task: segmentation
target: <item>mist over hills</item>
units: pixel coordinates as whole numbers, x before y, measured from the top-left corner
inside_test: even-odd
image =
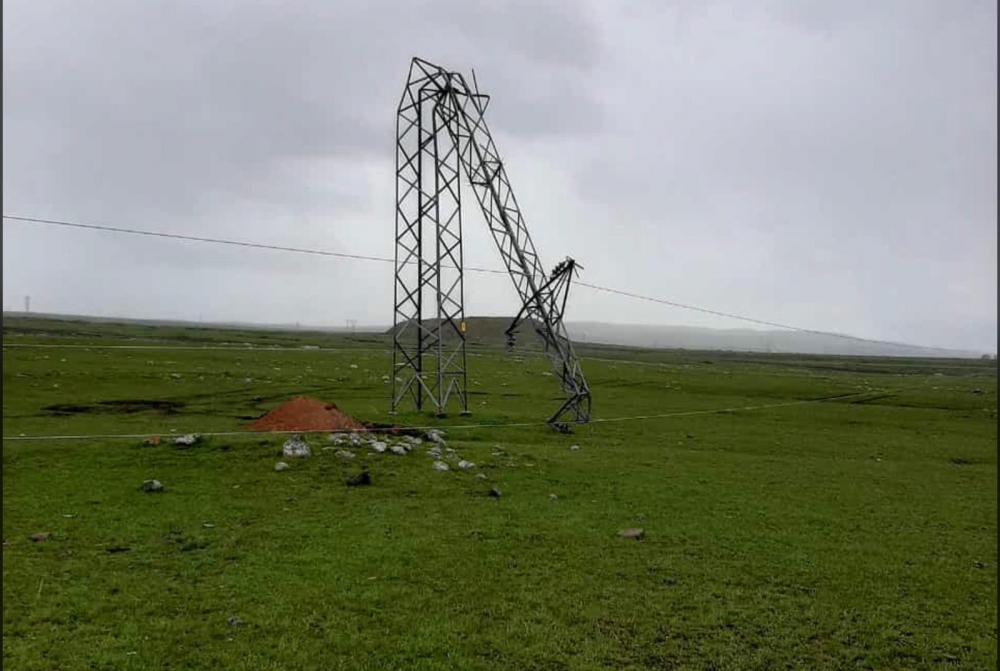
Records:
[[[571,339],[578,344],[613,345],[638,348],[737,351],[765,353],[870,356],[980,358],[985,352],[927,347],[902,343],[873,342],[816,333],[780,330],[732,329],[591,322],[567,322],[566,327]],[[391,346],[392,327],[372,325],[359,325],[352,327],[319,326],[303,324],[263,324],[244,322],[216,322],[180,320],[133,319],[124,317],[46,314],[4,311],[4,319],[62,320],[106,324],[117,323],[202,328],[329,333],[381,336]],[[471,345],[499,347],[506,343],[505,331],[512,317],[467,317],[467,342]],[[522,323],[517,338],[517,347],[530,350],[540,346],[529,323]]]
[[[681,326],[625,325],[594,322],[567,322],[567,329],[572,339],[582,343],[609,344],[648,348],[716,350],[810,354],[872,356],[947,357],[976,358],[982,356],[983,352],[935,348],[899,343],[880,343],[822,334],[784,330],[722,329]]]

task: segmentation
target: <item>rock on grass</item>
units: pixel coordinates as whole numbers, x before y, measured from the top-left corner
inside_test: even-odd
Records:
[[[174,439],[174,444],[180,447],[190,447],[201,441],[201,434],[195,433],[179,436]]]
[[[298,436],[294,436],[284,443],[282,451],[283,456],[288,457],[307,457],[311,455],[311,451],[308,445]]]
[[[350,477],[346,482],[347,486],[351,487],[366,486],[371,485],[371,479],[369,474],[367,471],[363,471],[357,475]]]
[[[643,529],[639,528],[629,528],[620,530],[617,534],[619,537],[640,540],[644,539],[644,533]]]
[[[152,479],[143,482],[139,489],[141,491],[145,493],[159,493],[164,491],[163,485],[158,480]]]

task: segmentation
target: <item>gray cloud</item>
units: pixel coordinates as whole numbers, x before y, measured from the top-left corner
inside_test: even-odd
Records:
[[[272,3],[266,2],[11,2],[4,8],[4,211],[369,253],[392,254],[394,112],[412,55],[466,71],[474,67],[482,89],[494,96],[488,117],[540,251],[547,264],[571,252],[585,264],[588,280],[804,326],[943,345],[996,349],[996,5],[985,2],[736,2],[631,4],[540,2],[435,2]],[[337,323],[346,317],[377,324],[390,320],[391,278],[379,264],[316,262],[261,253],[41,231],[4,223],[4,307],[18,307],[22,293],[34,293],[39,309],[181,315],[194,310],[227,318]],[[689,315],[580,291],[573,293],[575,318],[692,323]],[[514,300],[503,278],[469,277],[469,312],[508,312]],[[467,211],[467,262],[496,266],[499,260],[474,211]],[[352,291],[312,313],[301,297],[349,281]]]

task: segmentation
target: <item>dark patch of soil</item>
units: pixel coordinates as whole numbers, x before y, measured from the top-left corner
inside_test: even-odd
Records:
[[[93,413],[98,414],[132,414],[145,411],[158,412],[162,414],[175,414],[186,404],[182,402],[161,400],[126,399],[122,400],[102,401],[91,404],[53,404],[42,409],[50,414],[60,416],[69,416],[77,414]]]

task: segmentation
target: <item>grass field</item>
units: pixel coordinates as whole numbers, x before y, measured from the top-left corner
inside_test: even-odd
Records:
[[[214,437],[186,450],[124,438],[3,442],[3,668],[7,669],[985,669],[997,664],[997,371],[995,362],[860,359],[588,349],[583,352],[597,420],[669,414],[674,416],[628,421],[596,421],[567,437],[540,426],[506,427],[502,424],[544,420],[556,404],[556,386],[541,360],[482,349],[469,358],[472,417],[396,416],[398,423],[442,425],[449,445],[480,467],[437,473],[422,448],[406,456],[366,453],[346,462],[323,450],[327,436],[309,436],[315,454],[276,473],[283,437],[262,435]],[[295,393],[322,398],[363,420],[389,422],[385,338],[102,325],[98,327],[4,320],[3,436],[232,432]],[[365,464],[373,485],[349,489],[344,482]],[[235,351],[223,344],[245,342],[293,349]],[[136,488],[149,477],[163,482],[163,494],[143,494]],[[643,527],[641,542],[615,536],[623,527]],[[39,531],[53,534],[41,543],[28,538]],[[161,402],[143,411],[134,400]]]

